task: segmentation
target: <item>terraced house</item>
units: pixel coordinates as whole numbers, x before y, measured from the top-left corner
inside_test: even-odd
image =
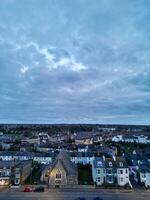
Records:
[[[92,172],[93,182],[97,184],[95,185],[103,185],[105,182],[106,172],[105,168],[105,164],[102,158],[95,158],[92,164]]]
[[[31,173],[32,169],[32,161],[30,160],[26,160],[28,161],[0,161],[0,185],[18,185],[23,184],[26,179],[28,178]]]
[[[92,164],[92,173],[93,181],[97,186],[104,185],[113,185],[124,186],[128,184],[131,186],[129,178],[129,170],[125,159],[123,158],[118,157],[108,158],[102,157],[104,158],[95,158]]]

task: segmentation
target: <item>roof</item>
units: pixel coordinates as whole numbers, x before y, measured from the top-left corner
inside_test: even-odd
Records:
[[[25,166],[29,164],[32,164],[32,160],[26,160],[19,162],[17,166],[17,169],[19,167],[20,168]]]
[[[117,168],[127,168],[128,166],[126,161],[125,158],[121,157],[117,157],[116,160],[116,162],[115,163]]]
[[[5,167],[14,167],[16,164],[16,162],[14,161],[0,161],[0,168]]]
[[[33,153],[31,152],[23,151],[19,151],[17,152],[16,152],[15,156],[23,156],[32,157],[33,155]]]
[[[115,166],[115,160],[114,162],[113,158],[106,158],[105,160],[105,164],[106,168],[114,168]]]
[[[150,166],[142,165],[141,165],[139,169],[140,172],[143,173],[150,173]]]
[[[104,168],[105,166],[105,164],[102,158],[98,157],[100,158],[95,158],[93,162],[94,168]]]
[[[68,176],[69,175],[78,175],[77,166],[72,162],[71,161],[69,156],[65,150],[61,150],[57,157],[56,158],[52,166],[51,170],[52,172],[53,168],[55,168],[56,165],[59,161],[59,164],[61,164],[65,170]]]
[[[17,153],[16,152],[10,151],[0,151],[0,156],[13,156]]]

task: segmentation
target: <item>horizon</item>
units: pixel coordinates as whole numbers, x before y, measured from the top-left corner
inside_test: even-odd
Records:
[[[27,0],[1,0],[0,3],[0,108],[0,124],[105,124],[150,126],[150,31],[150,1],[145,0],[141,1],[100,0],[78,0],[74,1],[64,0]]]
[[[106,126],[110,127],[123,126],[142,127],[149,127],[150,125],[148,124],[108,124],[110,123],[106,124],[92,123],[54,123],[56,124],[52,123],[41,123],[43,124],[37,123],[0,123],[0,126],[6,125],[11,126],[11,125],[13,126],[17,125],[16,126],[26,125],[24,126],[29,125],[30,127],[30,125],[47,126],[75,126],[79,125],[84,126],[90,125],[88,126],[100,126],[104,127],[102,126],[108,127]]]

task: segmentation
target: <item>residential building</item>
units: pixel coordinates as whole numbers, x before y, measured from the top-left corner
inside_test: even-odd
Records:
[[[72,162],[71,161],[69,155],[65,152],[67,151],[62,150],[58,155],[55,160],[53,164],[48,168],[42,172],[41,180],[47,182],[50,187],[62,187],[68,185],[74,185],[78,184],[78,175],[77,166]]]
[[[105,161],[106,177],[106,184],[114,184],[115,182],[115,163],[113,159],[114,158],[106,158]]]
[[[120,186],[124,186],[128,184],[130,184],[129,175],[129,170],[125,159],[121,157],[117,157],[116,160],[115,165],[116,163],[116,170],[117,180],[117,184]]]
[[[14,161],[0,161],[0,186],[7,185],[11,184],[11,181],[12,171],[16,164]]]
[[[95,158],[92,163],[92,172],[93,182],[97,185],[103,185],[105,182],[106,175],[105,164],[102,158]]]
[[[140,178],[140,182],[143,183],[144,183],[145,187],[150,187],[150,166],[142,165],[141,165],[139,169]]]
[[[32,169],[32,161],[30,160],[26,161],[0,161],[0,185],[18,185],[23,184],[26,179],[28,178],[31,173]]]
[[[32,171],[32,160],[25,160],[27,161],[23,161],[17,164],[14,169],[12,175],[12,184],[17,185],[23,184],[25,180],[29,177]]]

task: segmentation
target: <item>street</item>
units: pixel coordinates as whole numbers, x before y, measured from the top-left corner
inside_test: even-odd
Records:
[[[9,191],[5,190],[1,192],[0,193],[0,200],[67,200],[73,200],[77,198],[78,197],[84,197],[88,200],[92,200],[95,197],[99,197],[105,200],[149,200],[150,198],[150,191],[134,191],[130,192],[126,191],[113,191],[105,190],[101,191],[93,190],[90,191],[86,190],[82,191],[74,190],[67,190],[59,189],[57,190],[50,190],[43,193],[37,193],[33,192],[29,193],[25,193],[20,191]]]

